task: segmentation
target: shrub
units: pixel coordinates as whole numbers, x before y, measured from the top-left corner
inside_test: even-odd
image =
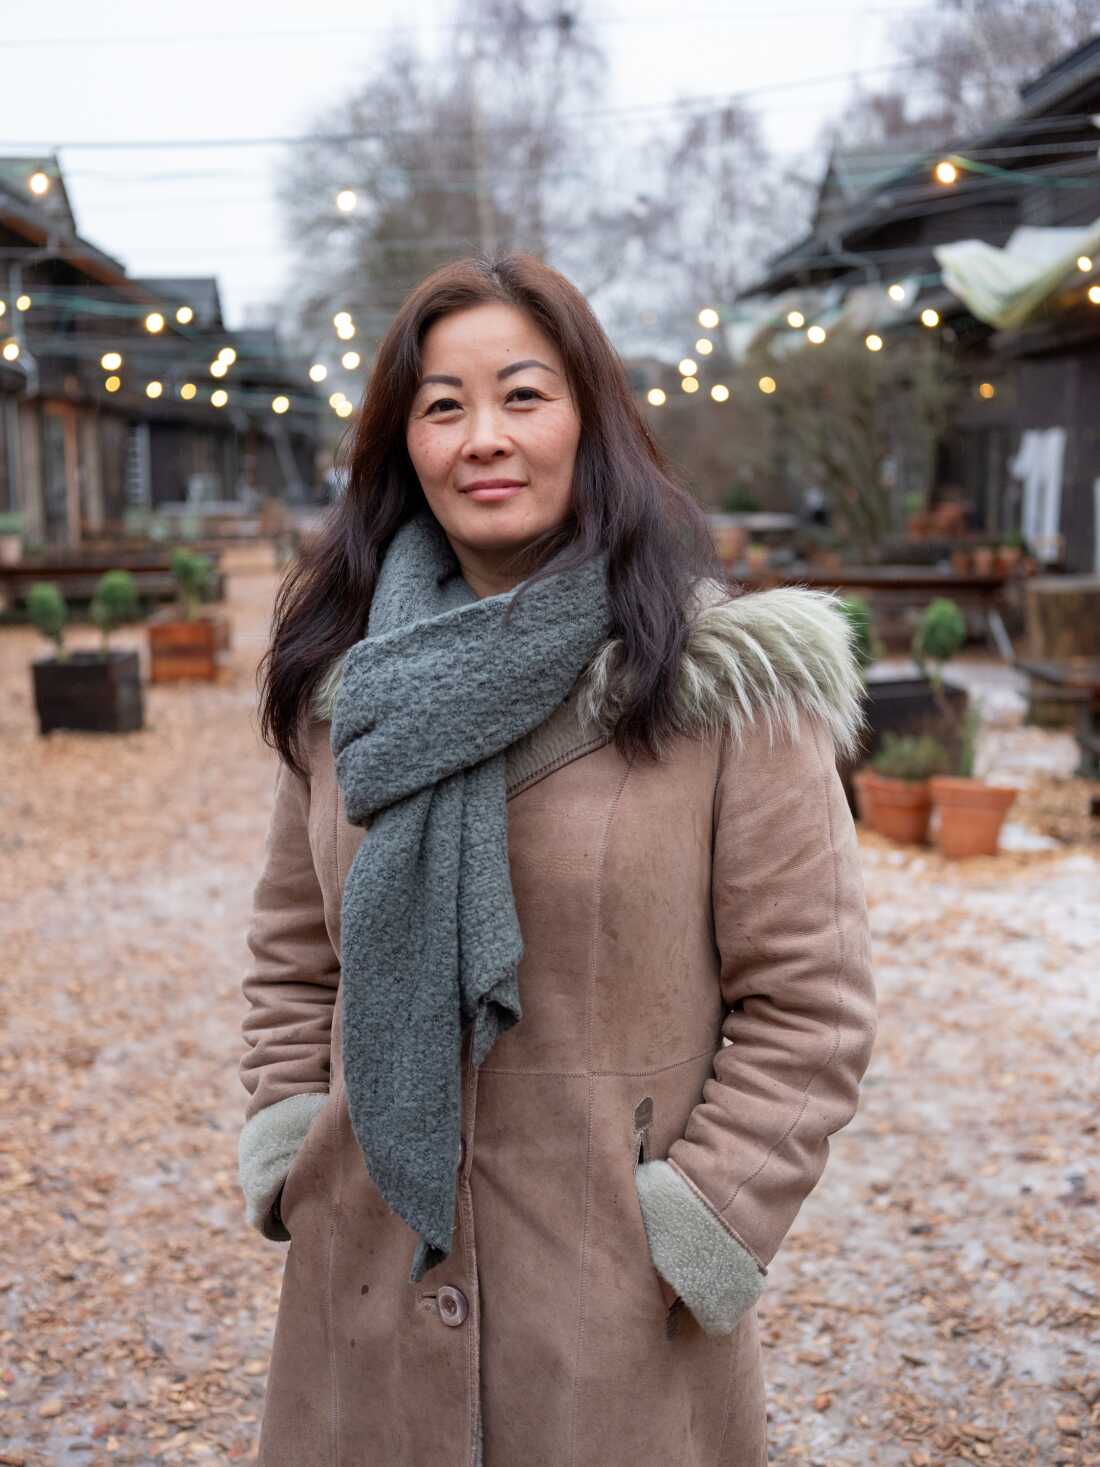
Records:
[[[199,603],[204,599],[210,587],[213,567],[210,557],[183,547],[178,547],[173,553],[171,559],[171,570],[179,588],[180,601],[184,616],[189,620],[195,617]]]
[[[118,569],[105,572],[98,581],[91,604],[92,617],[102,634],[102,653],[107,655],[109,634],[124,622],[136,620],[140,614],[140,603],[134,578],[129,571]]]
[[[942,675],[942,665],[964,646],[966,635],[966,621],[956,603],[946,598],[935,598],[925,609],[914,632],[913,653],[915,659],[923,671],[924,659],[931,659],[939,664],[938,672]]]
[[[872,761],[872,768],[883,776],[910,781],[921,781],[933,775],[945,773],[951,763],[948,751],[938,739],[930,735],[904,735],[888,732],[883,735],[882,747]]]
[[[62,593],[55,584],[47,582],[35,582],[30,586],[26,598],[26,604],[31,622],[42,635],[55,643],[58,660],[65,660],[67,654],[63,641],[65,624],[68,617],[68,609]]]

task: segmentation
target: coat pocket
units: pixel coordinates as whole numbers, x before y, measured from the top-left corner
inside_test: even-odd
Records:
[[[302,1198],[324,1178],[325,1149],[337,1094],[333,1089],[324,1103],[314,1116],[297,1150],[293,1155],[274,1208],[285,1229],[293,1237],[292,1214]]]
[[[635,1173],[639,1166],[651,1160],[651,1135],[653,1120],[654,1103],[651,1097],[646,1097],[635,1107],[633,1119],[633,1169]],[[670,1318],[681,1303],[680,1297],[654,1267],[653,1271],[664,1306]]]

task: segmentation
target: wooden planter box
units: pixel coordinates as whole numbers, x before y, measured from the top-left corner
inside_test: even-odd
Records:
[[[144,727],[142,688],[139,657],[136,651],[110,650],[106,659],[92,651],[74,651],[64,662],[55,657],[36,661],[32,665],[35,702],[41,734],[46,735],[55,729],[115,733],[135,731]]]
[[[217,654],[229,647],[229,623],[226,617],[215,614],[201,614],[193,620],[155,619],[148,624],[148,639],[150,654],[150,681],[156,683],[184,680],[217,680]]]

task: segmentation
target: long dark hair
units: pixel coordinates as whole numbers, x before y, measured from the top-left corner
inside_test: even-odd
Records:
[[[582,294],[560,273],[529,253],[462,258],[434,270],[408,294],[380,345],[358,414],[336,453],[347,487],[285,577],[276,596],[270,644],[259,665],[261,737],[299,774],[304,774],[300,740],[304,715],[319,679],[335,657],[362,638],[381,559],[394,533],[426,503],[406,448],[406,425],[421,373],[420,345],[429,326],[450,313],[484,303],[507,303],[523,310],[558,348],[582,424],[573,474],[571,511],[566,521],[522,548],[512,564],[530,582],[557,552],[564,552],[555,572],[606,550],[613,636],[622,640],[615,687],[625,690],[613,738],[623,756],[658,755],[658,747],[677,727],[674,693],[679,663],[688,634],[688,606],[698,578],[723,579],[704,511],[675,478],[636,404],[623,364]]]

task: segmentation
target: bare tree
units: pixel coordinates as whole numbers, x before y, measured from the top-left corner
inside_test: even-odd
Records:
[[[894,53],[899,64],[899,78],[883,88],[859,91],[831,131],[836,140],[848,145],[911,137],[919,143],[942,141],[979,131],[1016,110],[1020,87],[1054,63],[1060,56],[1099,33],[1100,21],[1095,0],[938,0],[915,14],[896,21]]]

